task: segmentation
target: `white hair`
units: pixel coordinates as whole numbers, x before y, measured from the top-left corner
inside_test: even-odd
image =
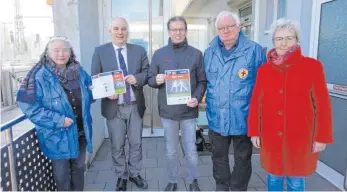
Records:
[[[218,23],[220,19],[226,16],[231,16],[239,27],[240,23],[240,16],[239,18],[238,14],[228,11],[223,11],[221,12],[217,15],[217,17],[215,23],[215,27],[217,28]]]
[[[291,20],[283,18],[280,18],[272,23],[269,30],[269,34],[271,38],[272,39],[273,39],[276,32],[281,29],[287,29],[292,31],[295,32],[298,43],[300,40],[301,30],[299,22],[295,20]]]
[[[116,20],[120,20],[119,19],[124,21],[126,23],[126,27],[129,34],[129,25],[126,19],[122,17],[115,17],[117,18],[112,19],[110,23],[109,24],[109,29],[111,29],[113,25],[113,24]]]

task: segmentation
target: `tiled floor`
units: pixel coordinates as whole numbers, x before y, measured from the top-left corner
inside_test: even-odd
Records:
[[[167,177],[164,158],[164,138],[143,138],[143,168],[141,174],[147,181],[149,185],[148,191],[163,191],[167,183]],[[86,179],[85,190],[90,191],[115,191],[116,180],[113,169],[109,144],[109,140],[105,140],[95,159],[87,172]],[[210,156],[199,156],[198,179],[201,190],[206,191],[213,191],[215,188],[215,182],[212,175],[212,162]],[[266,182],[266,172],[260,167],[258,155],[253,155],[253,171],[248,190],[251,191],[262,191],[266,190],[265,180]],[[313,191],[341,191],[334,186],[318,174],[314,174],[306,179],[306,190]],[[180,160],[179,174],[181,177],[178,184],[179,191],[185,191],[188,189],[188,185],[185,181],[184,177],[185,173],[185,163],[182,152],[179,147],[180,153]],[[137,191],[143,191],[128,181],[128,190]],[[233,165],[233,156],[230,154],[230,165]]]

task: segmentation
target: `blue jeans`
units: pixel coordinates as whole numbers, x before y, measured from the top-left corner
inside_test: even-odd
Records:
[[[84,187],[84,175],[85,169],[86,147],[86,141],[84,136],[79,138],[79,147],[80,155],[78,158],[74,159],[64,159],[52,160],[53,174],[57,189],[57,191],[83,191]]]
[[[268,191],[283,191],[284,189],[284,178],[286,178],[287,182],[287,191],[304,191],[305,189],[305,177],[301,177],[285,176],[278,176],[270,174],[268,174],[267,179],[267,183]]]
[[[190,185],[196,177],[198,158],[195,142],[196,142],[196,119],[192,119],[177,121],[161,118],[161,121],[164,129],[165,143],[166,149],[165,154],[167,166],[168,176],[168,181],[171,183],[178,183],[178,165],[179,161],[178,157],[179,137],[179,129],[181,129],[181,134],[183,145],[185,151],[185,155],[187,171],[187,175],[186,180]]]

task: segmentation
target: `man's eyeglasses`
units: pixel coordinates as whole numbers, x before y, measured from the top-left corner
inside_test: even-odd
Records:
[[[277,43],[284,42],[282,41],[286,40],[286,42],[292,42],[298,39],[297,38],[296,36],[288,36],[286,37],[274,37],[273,40]]]
[[[168,29],[172,32],[176,32],[175,33],[179,32],[182,33],[186,31],[186,29]]]
[[[226,26],[218,28],[217,27],[218,31],[222,32],[223,31],[230,31],[237,25],[235,24],[227,26]]]

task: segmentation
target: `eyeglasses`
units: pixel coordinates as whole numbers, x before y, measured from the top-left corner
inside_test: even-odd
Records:
[[[216,29],[221,32],[224,31],[230,31],[237,25],[235,24],[231,25],[218,28]]]
[[[298,39],[297,38],[296,36],[289,36],[285,37],[276,37],[272,39],[277,43],[284,42],[282,41],[286,40],[286,42],[292,42]]]
[[[172,32],[176,32],[175,33],[179,32],[182,33],[186,31],[186,29],[168,29]]]

